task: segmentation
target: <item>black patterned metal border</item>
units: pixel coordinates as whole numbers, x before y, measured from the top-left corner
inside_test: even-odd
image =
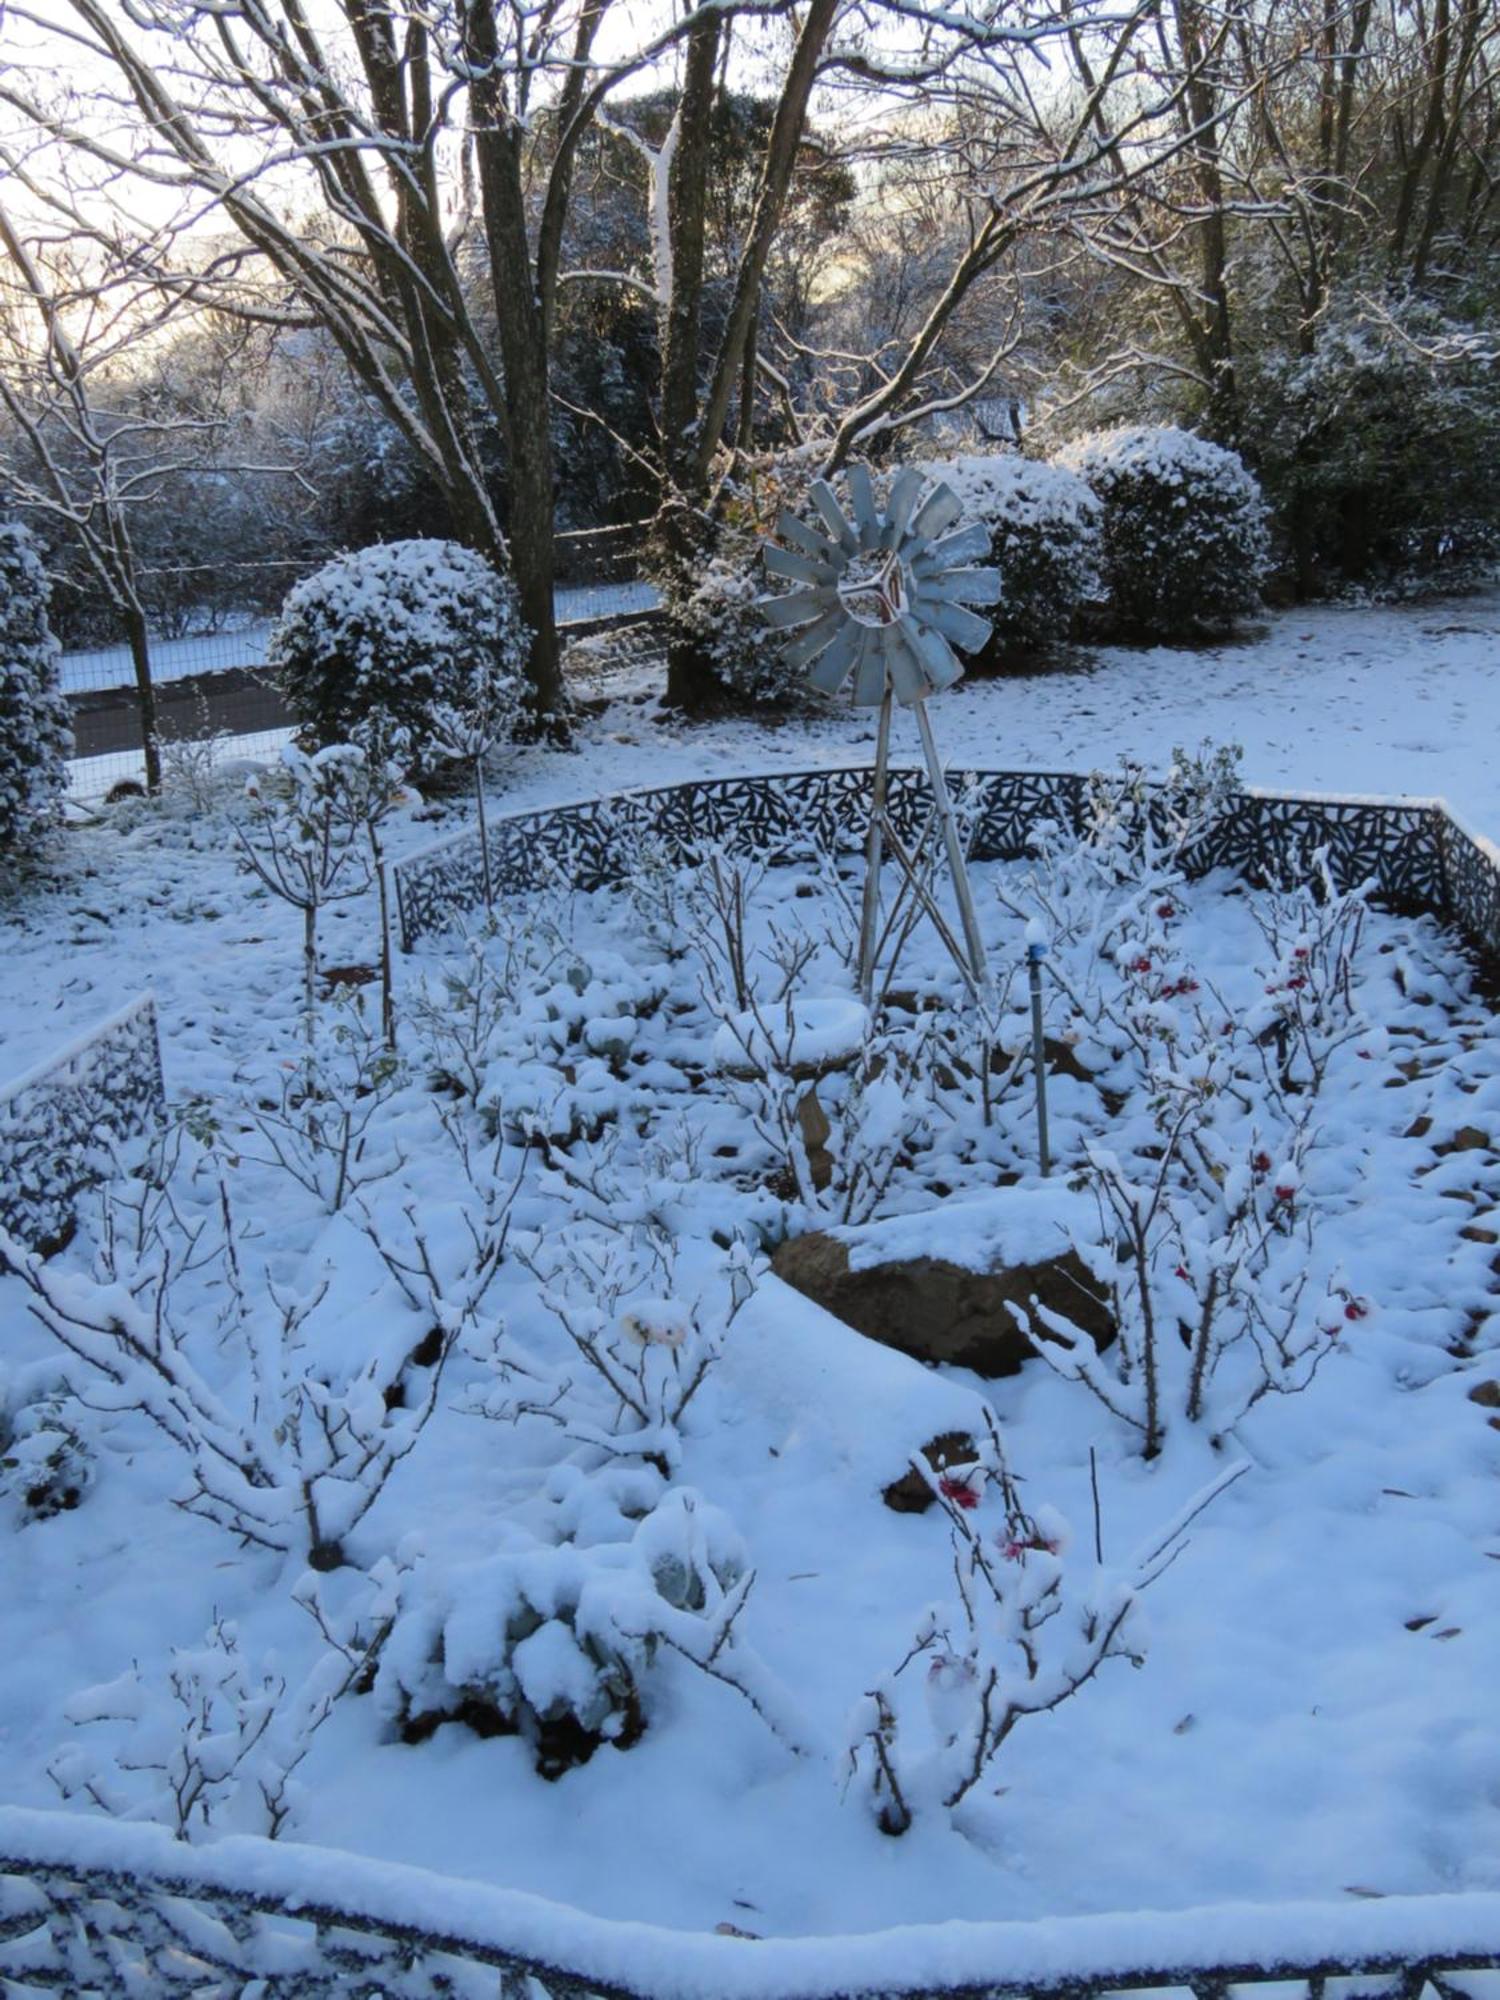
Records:
[[[558,874],[585,890],[622,878],[643,835],[664,840],[685,859],[715,843],[750,848],[806,840],[852,849],[862,842],[868,803],[868,768],[852,767],[711,779],[511,816],[490,825],[492,880],[503,892],[523,892]],[[1395,907],[1427,910],[1454,923],[1486,959],[1500,958],[1500,856],[1434,802],[1244,792],[1240,794],[1188,857],[1194,873],[1225,865],[1251,880],[1302,878],[1314,852],[1323,851],[1340,888],[1372,879],[1380,896]],[[1084,810],[1089,781],[1076,773],[950,771],[949,783],[967,798],[976,816],[975,859],[1011,858],[1024,853],[1034,828],[1045,819],[1076,827]],[[451,928],[483,906],[483,874],[477,829],[470,829],[428,846],[397,865],[394,871],[403,949]],[[921,822],[931,801],[924,773],[906,768],[892,773],[890,811],[903,831]]]
[[[109,1169],[109,1147],[151,1130],[163,1117],[165,1101],[155,1002],[150,994],[139,998],[52,1060],[0,1091],[0,1224],[21,1242],[43,1249],[70,1233],[77,1196]]]
[[[413,1995],[523,2000],[1016,2000],[1096,2000],[1107,1993],[1175,1989],[1201,2000],[1223,2000],[1232,1988],[1276,1985],[1274,2000],[1324,2000],[1329,1980],[1341,1981],[1341,2000],[1367,1995],[1417,2000],[1429,1984],[1440,2000],[1482,2000],[1482,1983],[1465,1975],[1500,1969],[1500,1896],[1485,1893],[1387,1898],[1351,1905],[1239,1906],[1061,1920],[919,1927],[902,1932],[899,1958],[883,1936],[755,1941],[612,1923],[533,1898],[327,1850],[241,1837],[198,1848],[176,1843],[160,1827],[130,1826],[78,1814],[8,1809],[0,1813],[0,1984],[6,1994],[257,1996],[258,2000],[410,2000]]]

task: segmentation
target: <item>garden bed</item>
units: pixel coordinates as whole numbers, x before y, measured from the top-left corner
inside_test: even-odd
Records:
[[[243,1040],[186,1133],[142,1264],[116,1227],[114,1280],[154,1309],[167,1245],[186,1263],[165,1314],[227,1440],[243,1428],[266,1478],[246,1494],[145,1415],[150,1368],[101,1393],[118,1340],[86,1274],[100,1224],[34,1277],[53,1334],[17,1315],[8,1400],[32,1485],[9,1484],[17,1645],[6,1677],[13,1797],[171,1816],[161,1749],[191,1741],[167,1674],[218,1692],[191,1834],[274,1830],[672,1926],[791,1936],[925,1921],[1489,1888],[1500,1873],[1487,1667],[1495,1648],[1494,1212],[1500,1066],[1469,952],[1430,915],[1368,906],[1345,876],[1250,888],[1176,831],[1094,798],[1030,860],[982,861],[974,878],[996,988],[976,1009],[933,936],[915,931],[882,1003],[866,1014],[850,982],[860,869],[807,825],[769,856],[683,856],[636,837],[624,883],[538,882],[468,938],[430,942],[408,964],[397,1065],[352,1000],[325,1009],[315,1054]],[[926,1258],[972,1272],[1073,1248],[1108,1294],[1118,1337],[1097,1356],[1046,1321],[1020,1374],[988,1380],[875,1345],[762,1269],[780,1242],[820,1228],[854,1266]],[[1024,1716],[956,1799],[976,1677],[1036,1645],[1012,1691],[1061,1690],[1056,1707]],[[1039,1180],[1023,962],[1028,922],[1046,927],[1053,1181]],[[1120,1380],[1145,1296],[1168,1321],[1158,1437],[1148,1437],[1140,1355]],[[32,1520],[36,1463],[67,1440],[83,1462],[81,1503]],[[881,1496],[940,1435],[974,1440],[937,1470],[926,1511],[893,1513]],[[1167,1187],[1146,1262],[1131,1266],[1110,1188]],[[1187,1415],[1205,1295],[1232,1264],[1199,1397]],[[225,1771],[270,1676],[278,1722]],[[891,1833],[877,1741],[899,1778],[911,1828]],[[316,1525],[298,1497],[297,1451],[318,1459]],[[812,1087],[828,1127],[816,1162],[801,1109]],[[266,1415],[275,1397],[305,1426],[299,1444]],[[238,1277],[216,1234],[228,1205]]]

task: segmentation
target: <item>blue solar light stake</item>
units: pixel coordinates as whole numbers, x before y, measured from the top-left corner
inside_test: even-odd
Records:
[[[1050,1175],[1050,1157],[1046,1091],[1046,1069],[1044,1044],[1041,969],[1047,946],[1039,938],[1030,938],[1026,948],[1030,987],[1033,1049],[1037,1107],[1040,1171],[1043,1177]]]

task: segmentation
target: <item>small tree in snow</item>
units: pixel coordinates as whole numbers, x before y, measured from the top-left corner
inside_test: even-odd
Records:
[[[1142,1664],[1143,1645],[1134,1616],[1139,1595],[1180,1553],[1188,1525],[1249,1467],[1243,1459],[1225,1469],[1117,1571],[1073,1557],[1068,1524],[1054,1509],[1025,1507],[993,1423],[975,1461],[936,1473],[919,1457],[912,1462],[947,1516],[957,1603],[929,1608],[900,1667],[866,1694],[851,1718],[846,1779],[864,1794],[883,1832],[902,1835],[921,1809],[960,1807],[981,1784],[1016,1727],[1028,1717],[1051,1712],[1080,1692],[1111,1658]],[[926,1662],[926,1727],[904,1706],[898,1679],[918,1661]]]
[[[444,742],[454,717],[484,718],[480,736],[499,732],[509,718],[529,639],[512,583],[479,556],[457,544],[433,539],[378,544],[335,559],[291,590],[270,639],[268,658],[293,713],[323,746],[348,739],[363,724],[408,732],[415,755],[422,764],[453,755],[473,756],[474,730],[465,727],[459,750]]]
[[[1058,463],[1084,478],[1102,505],[1103,554],[1110,629],[1129,639],[1170,642],[1221,631],[1255,606],[1269,554],[1265,510],[1258,485],[1235,453],[1169,425],[1100,432],[1077,440],[1059,454]]]
[[[47,623],[49,589],[46,574],[29,533],[18,523],[0,523],[0,853],[12,858],[31,850],[54,820],[67,781],[66,760],[72,747],[68,710],[59,686],[58,647]]]
[[[462,762],[471,769],[480,838],[483,890],[487,914],[494,911],[494,888],[483,783],[485,761],[498,744],[512,735],[520,712],[521,683],[516,673],[507,669],[498,657],[481,659],[461,696],[438,702],[433,709],[429,753]]]
[[[250,831],[236,822],[235,830],[247,863],[267,888],[303,914],[304,1025],[309,1045],[314,1037],[317,995],[317,928],[320,909],[327,903],[359,895],[370,886],[373,858],[357,836],[369,821],[371,776],[364,751],[350,744],[333,744],[311,756],[290,745],[283,747],[281,784],[252,778],[245,791],[254,816]]]

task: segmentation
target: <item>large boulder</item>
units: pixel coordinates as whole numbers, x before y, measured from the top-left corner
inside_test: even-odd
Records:
[[[987,1378],[1015,1374],[1037,1351],[1008,1308],[1029,1309],[1034,1301],[1065,1315],[1102,1349],[1116,1333],[1105,1289],[1072,1244],[1098,1232],[1094,1206],[1063,1189],[1008,1189],[973,1201],[943,1203],[928,1213],[852,1228],[806,1234],[780,1245],[771,1262],[776,1275],[859,1333],[924,1362],[963,1366]]]

